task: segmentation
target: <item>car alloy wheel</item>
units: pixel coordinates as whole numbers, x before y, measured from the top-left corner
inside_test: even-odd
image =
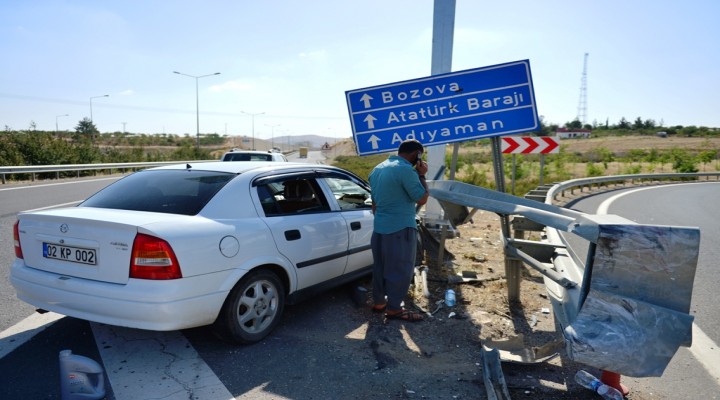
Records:
[[[238,343],[253,343],[261,340],[265,337],[277,326],[283,313],[285,292],[283,286],[277,275],[267,270],[258,270],[248,274],[235,286],[228,297],[214,326],[214,331],[223,339]]]

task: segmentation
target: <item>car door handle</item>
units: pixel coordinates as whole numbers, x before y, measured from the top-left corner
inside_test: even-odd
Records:
[[[284,232],[285,237],[287,241],[290,241],[299,240],[301,237],[300,231],[296,229],[292,230],[289,230]]]
[[[361,229],[361,223],[356,221],[355,222],[351,222],[350,225],[351,230],[356,231]]]

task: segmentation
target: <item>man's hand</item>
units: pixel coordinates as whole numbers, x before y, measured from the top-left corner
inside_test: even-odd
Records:
[[[419,175],[422,176],[426,175],[426,174],[428,170],[428,164],[425,162],[421,160],[419,160],[416,165],[416,169]]]

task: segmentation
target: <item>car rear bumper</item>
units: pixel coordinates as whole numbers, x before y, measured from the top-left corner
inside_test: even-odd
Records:
[[[194,277],[163,281],[131,279],[125,284],[113,284],[55,274],[26,267],[22,260],[16,260],[11,267],[10,281],[16,290],[18,298],[38,308],[77,318],[118,326],[159,331],[165,331],[183,329],[211,324],[216,318],[228,293],[219,289],[232,271],[226,271]]]

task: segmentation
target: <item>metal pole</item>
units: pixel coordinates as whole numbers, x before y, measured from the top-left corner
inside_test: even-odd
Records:
[[[274,125],[267,125],[267,124],[265,125],[271,127],[271,149],[275,147],[274,144],[274,127],[278,127],[282,125],[278,124]]]
[[[436,75],[451,72],[456,0],[434,0],[433,19],[433,34],[432,43],[431,74]],[[441,181],[444,177],[440,173],[445,167],[445,145],[429,146],[426,151],[429,166],[428,174]],[[425,221],[438,220],[443,219],[443,211],[438,201],[431,196],[425,206]],[[440,237],[440,250],[438,256],[438,265],[442,266],[444,262],[444,249],[447,232],[447,226],[443,222]],[[454,167],[451,173],[451,179],[454,179]]]
[[[199,136],[199,85],[198,80],[199,82],[199,77],[195,77],[196,85],[196,147],[198,150],[200,145]]]
[[[196,76],[183,73],[177,71],[173,71],[173,73],[190,77],[195,79],[196,83],[196,147],[198,150],[200,145],[199,134],[199,84],[198,82],[200,78],[217,75],[221,74],[218,72],[210,74]]]
[[[436,75],[451,72],[454,28],[456,3],[456,0],[434,0],[433,19],[433,30],[431,64],[431,74]],[[428,176],[436,176],[438,171],[445,166],[445,145],[438,145],[434,146],[428,146],[426,151],[429,167]],[[442,208],[437,200],[430,198],[425,206],[425,215],[427,220],[438,220],[442,219],[443,213]],[[444,179],[441,175],[438,179]]]
[[[107,93],[106,95],[96,96],[90,97],[90,121],[93,122],[93,116],[92,105],[92,101],[94,98],[109,97],[109,96]]]
[[[56,136],[59,132],[58,125],[58,117],[64,117],[69,116],[69,114],[65,114],[63,115],[59,115],[55,117],[56,121]]]
[[[516,169],[516,154],[512,154],[512,168],[511,187],[511,194],[515,195],[515,189]]]
[[[508,301],[511,303],[517,303],[520,299],[520,294],[521,272],[522,262],[509,258],[506,251],[505,260],[505,269],[508,294]],[[500,138],[496,136],[491,138],[491,144],[493,156],[493,164],[497,192],[505,193],[505,182]],[[502,236],[506,238],[510,237],[510,230],[509,217],[505,214],[500,214]]]
[[[256,150],[255,145],[254,122],[254,118],[255,116],[265,114],[265,112],[255,113],[250,113],[243,111],[240,112],[247,115],[250,115],[252,119],[252,150]]]

